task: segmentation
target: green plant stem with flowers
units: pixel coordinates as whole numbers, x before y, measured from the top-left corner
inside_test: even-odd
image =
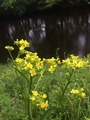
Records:
[[[28,116],[28,120],[33,120],[31,106],[31,102],[29,97],[30,97],[32,93],[31,94],[32,86],[32,79],[31,75],[29,79],[16,68],[16,71],[20,74],[22,74],[20,75],[24,77],[25,80],[26,78],[28,91],[27,101],[26,98],[23,99],[26,104],[26,100],[27,102],[25,109],[26,108],[27,109],[26,112]],[[24,92],[25,94],[25,90],[24,88]],[[26,95],[21,95],[24,96]]]
[[[74,76],[78,69],[81,69],[87,66],[88,66],[88,61],[85,61],[77,56],[72,55],[68,58],[60,62],[59,58],[56,58],[56,59],[53,57],[49,59],[42,58],[44,59],[41,60],[37,54],[38,53],[33,53],[29,51],[26,50],[27,47],[30,47],[30,45],[27,41],[22,39],[20,40],[17,39],[14,43],[19,49],[18,55],[17,56],[15,60],[13,58],[11,54],[11,51],[15,49],[11,46],[7,46],[5,47],[9,52],[10,55],[13,62],[14,67],[16,72],[21,89],[22,93],[21,91],[22,96],[21,98],[25,105],[24,107],[26,111],[26,120],[34,120],[36,116],[35,115],[34,113],[38,114],[37,115],[37,120],[45,120],[49,119],[50,114],[51,115],[51,119],[50,120],[58,116],[61,119],[59,120],[64,120],[68,119],[70,120],[74,120],[73,115],[69,114],[71,110],[73,114],[73,109],[75,106],[75,104],[79,103],[78,105],[78,109],[76,112],[76,114],[78,110],[77,119],[78,120],[79,120],[80,116],[83,113],[79,110],[81,109],[81,104],[83,100],[86,96],[85,91],[84,93],[84,88],[73,88],[72,86],[74,82]],[[55,82],[55,80],[50,82],[48,80],[49,85],[45,86],[47,87],[47,93],[43,92],[45,91],[41,89],[45,83],[46,84],[43,79],[46,74],[58,76],[56,81],[57,81],[56,85],[52,83]],[[59,74],[56,72],[59,67],[62,70],[60,71],[59,72],[60,76],[56,75]],[[68,112],[66,112],[66,111],[68,107]],[[53,80],[54,78],[56,76],[53,76]],[[24,57],[21,56],[24,55]],[[67,92],[68,90],[69,92],[69,93]],[[41,87],[40,85],[41,83]],[[56,90],[56,94],[55,92]],[[53,112],[54,110],[54,114]]]
[[[38,79],[36,83],[35,88],[32,88],[33,84],[33,78],[37,76],[39,76],[39,78],[40,78],[46,73],[44,72],[48,72],[53,73],[57,67],[57,66],[59,63],[59,59],[53,59],[55,58],[50,59],[46,59],[40,60],[42,59],[38,57],[37,53],[33,53],[25,50],[26,47],[29,47],[29,43],[25,40],[21,39],[21,40],[16,39],[18,40],[15,41],[15,45],[17,45],[19,49],[19,52],[16,59],[15,59],[13,63],[14,63],[14,67],[19,74],[25,79],[26,79],[27,82],[22,84],[26,84],[27,87],[23,88],[23,90],[26,95],[21,95],[23,96],[23,100],[26,104],[26,105],[28,120],[33,120],[32,109],[32,105],[35,104],[36,104],[37,107],[39,107],[39,109],[48,109],[48,104],[47,95],[45,94],[41,95],[36,91],[37,87],[38,86],[41,79],[39,79]],[[12,60],[14,58],[11,55],[11,51],[15,49],[11,46],[7,46],[4,48],[8,49],[8,50],[10,54]],[[20,57],[24,54],[26,56],[23,58]],[[26,73],[27,75],[29,77],[26,77]],[[27,95],[26,93],[25,91],[27,91]]]

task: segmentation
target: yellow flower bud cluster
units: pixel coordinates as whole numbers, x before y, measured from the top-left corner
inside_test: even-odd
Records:
[[[80,90],[76,89],[72,89],[70,92],[70,93],[78,95],[80,97],[85,97],[86,95],[83,88],[79,89]]]
[[[43,62],[46,63],[47,66],[47,70],[51,73],[53,73],[57,67],[58,65],[59,63],[60,65],[60,61],[58,57],[56,60],[53,56],[51,59],[43,59]]]
[[[10,51],[14,50],[14,47],[10,46],[6,46],[5,49],[8,49],[6,50]]]
[[[73,69],[80,68],[84,67],[88,65],[88,61],[85,61],[77,56],[71,55],[70,57],[65,60],[62,60],[62,66],[65,68],[69,68]]]
[[[33,104],[42,109],[46,109],[48,106],[48,100],[45,99],[47,99],[47,95],[45,93],[41,95],[42,94],[40,94],[36,91],[32,91],[32,96],[30,97],[30,101],[31,100]]]
[[[18,38],[15,42],[16,45],[19,46],[19,50],[22,51],[27,47],[29,47],[29,43],[25,40],[24,39],[18,40]]]

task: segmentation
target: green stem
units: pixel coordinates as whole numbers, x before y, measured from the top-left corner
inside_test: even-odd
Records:
[[[70,74],[70,78],[69,76],[68,81],[66,84],[64,89],[62,93],[62,100],[63,98],[63,97],[68,86],[71,82],[71,80],[74,70],[72,70]]]
[[[79,120],[80,114],[80,109],[81,99],[80,99],[78,107],[78,114],[77,112],[78,116],[78,120]]]
[[[13,62],[14,60],[10,51],[8,51],[10,56],[12,60]]]
[[[39,83],[42,77],[42,75],[41,75],[38,80],[37,82],[34,90],[36,90]],[[44,72],[46,68],[44,68],[43,73],[44,75]]]
[[[37,87],[40,81],[42,76],[40,76],[38,80],[34,90],[36,90]]]
[[[65,86],[65,87],[62,94],[62,99],[64,95],[67,88],[70,83],[70,80]]]
[[[30,103],[30,120],[33,120],[32,112],[31,105],[31,101]]]
[[[19,72],[28,82],[29,80],[21,71],[16,68],[15,69],[17,72],[18,70],[18,74]]]
[[[27,108],[28,120],[32,120],[30,114],[30,101],[28,97],[27,102]]]
[[[64,88],[63,90],[62,88],[62,93],[61,104],[62,108],[61,113],[61,119],[62,117],[64,112],[64,108],[63,103],[62,105],[64,95],[67,89],[67,88],[71,82],[71,79],[74,71],[73,69],[69,75],[68,81],[67,82]]]
[[[28,120],[33,120],[32,114],[31,103],[30,99],[28,98],[28,103],[27,109],[28,113]],[[28,83],[28,87],[29,93],[28,97],[29,97],[29,94],[31,97],[32,84],[32,77],[30,75],[30,80],[26,83]]]
[[[29,93],[31,96],[32,84],[32,77],[30,75],[29,86]]]

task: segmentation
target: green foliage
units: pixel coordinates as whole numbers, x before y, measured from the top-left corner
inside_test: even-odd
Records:
[[[16,0],[3,0],[1,4],[1,7],[6,8],[4,9],[13,8],[14,3],[15,5]]]
[[[60,2],[62,1],[60,0],[40,0],[38,3],[38,8],[36,9],[45,9],[50,8],[55,5],[56,5]]]
[[[41,10],[45,9],[52,8],[55,6],[59,6],[60,4],[60,7],[64,5],[66,6],[68,5],[72,5],[70,6],[75,5],[87,5],[85,4],[89,5],[89,0],[0,0],[0,8],[2,12],[3,10],[4,15],[8,10],[8,14],[12,11],[10,10],[14,11],[11,13],[18,15],[16,14],[21,15],[28,12],[32,12],[37,10]]]
[[[24,113],[25,112],[22,105],[23,105],[23,103],[20,99],[20,87],[16,81],[17,80],[16,76],[14,72],[13,65],[9,63],[9,64],[4,65],[0,65],[0,72],[1,70],[0,75],[0,120],[12,120],[16,119],[17,120],[23,117],[24,118],[25,118]]]
[[[28,6],[29,2],[28,0],[4,0],[1,4],[1,8],[6,11],[12,10],[14,14],[17,14],[21,15],[26,12],[27,4]]]
[[[57,59],[51,58],[53,59],[46,59],[41,60],[37,55],[36,53],[29,52],[24,49],[29,46],[28,42],[23,40],[18,40],[14,43],[19,47],[19,54],[18,54],[16,59],[14,61],[12,58],[12,63],[11,63],[4,65],[0,65],[0,72],[1,70],[0,77],[0,119],[3,120],[20,120],[18,119],[27,120],[58,120],[89,120],[90,118],[90,65],[90,55],[89,55],[83,59],[76,56],[72,55],[58,64],[58,63]],[[9,52],[14,49],[10,46],[4,47],[9,50]],[[22,54],[24,54],[24,58],[21,57]]]
[[[52,74],[47,73],[43,76],[42,76],[41,80],[40,80],[36,90],[39,92],[45,93],[48,95],[49,107],[46,111],[43,111],[39,109],[33,105],[32,108],[33,112],[34,112],[33,116],[35,120],[42,120],[42,118],[46,120],[80,120],[88,120],[90,117],[90,100],[89,102],[90,97],[89,90],[90,90],[90,86],[89,82],[90,78],[90,68],[86,67],[82,68],[79,68],[73,71],[69,68],[70,69],[63,68],[60,66],[58,66],[57,70]],[[25,78],[25,77],[18,73],[18,76],[16,76],[13,66],[14,65],[10,63],[5,65],[0,65],[0,71],[1,69],[0,78],[0,119],[3,120],[16,120],[20,119],[24,120],[28,120],[28,118],[24,108],[24,104],[22,100],[22,93],[21,95],[22,92],[24,96],[23,97],[25,97],[27,93],[27,81]],[[72,94],[69,92],[73,89],[79,89],[83,88],[86,95],[86,97],[78,97],[77,94]],[[34,88],[39,78],[39,76],[33,78],[33,84],[32,88]],[[90,57],[84,59],[89,61]],[[25,92],[24,90],[25,87]]]

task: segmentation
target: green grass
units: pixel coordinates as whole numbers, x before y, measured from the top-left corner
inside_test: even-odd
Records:
[[[15,74],[14,69],[11,63],[10,64],[0,65],[0,120],[18,120],[24,115],[23,106],[22,107],[23,103],[22,100],[21,102],[19,95],[20,97],[20,87],[18,83],[16,82],[17,80],[17,78]]]
[[[88,67],[86,67],[75,70],[71,78],[70,83],[67,87],[65,93],[63,93],[63,89],[64,90],[70,76],[69,73],[72,71],[70,70],[64,69],[63,70],[61,66],[58,66],[58,67],[54,73],[52,74],[46,73],[42,78],[39,83],[38,88],[37,86],[37,91],[46,93],[48,95],[48,99],[49,103],[50,111],[48,109],[48,113],[46,118],[44,119],[47,120],[86,120],[90,119],[90,68]],[[24,79],[21,75],[17,76],[14,69],[13,64],[9,63],[9,64],[0,65],[0,120],[28,120],[27,116],[25,112],[24,103],[22,100],[22,93],[21,95],[22,90],[20,85],[23,81]],[[43,115],[45,111],[40,110],[36,107],[33,104],[32,112],[33,110],[33,116],[34,120],[40,120],[42,113]],[[81,89],[79,88],[84,88],[86,96],[85,98],[81,98],[76,95],[70,93],[71,89]],[[39,78],[38,76],[33,79],[33,83],[32,90],[35,86],[36,82]],[[90,58],[84,58],[89,60]],[[64,94],[62,98],[62,93]]]

